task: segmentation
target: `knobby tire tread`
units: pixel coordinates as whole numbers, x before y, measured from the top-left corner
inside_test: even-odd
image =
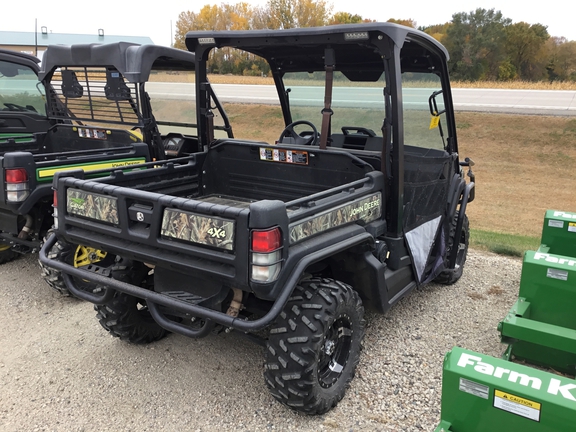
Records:
[[[335,406],[343,397],[348,386],[354,375],[360,356],[361,344],[365,326],[363,305],[356,291],[344,283],[330,279],[315,279],[302,280],[271,329],[267,345],[264,377],[271,394],[282,403],[295,410],[310,415],[323,414]],[[353,335],[348,360],[339,378],[330,388],[323,388],[318,381],[318,366],[319,352],[323,344],[325,335],[329,327],[344,313],[351,318],[353,325]]]
[[[442,271],[434,280],[434,282],[446,285],[451,285],[457,282],[461,278],[466,260],[469,243],[469,221],[467,215],[465,215],[463,220],[462,231],[458,237],[458,241],[457,248],[462,240],[462,236],[464,236],[464,250],[461,257],[457,257],[456,264],[459,268],[455,271]],[[457,211],[456,214],[450,226],[450,231],[446,251],[446,261],[447,261],[455,242],[456,236],[456,226],[459,214]]]

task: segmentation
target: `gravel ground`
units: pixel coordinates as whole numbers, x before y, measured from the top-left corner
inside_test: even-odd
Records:
[[[263,350],[234,333],[193,340],[176,334],[148,346],[129,345],[109,336],[98,324],[91,304],[68,298],[62,298],[42,281],[35,255],[0,266],[0,431],[242,431],[432,431],[439,422],[440,410],[442,363],[444,354],[456,345],[494,356],[504,352],[495,327],[517,298],[521,266],[521,260],[470,251],[463,278],[453,286],[428,285],[414,292],[385,315],[369,314],[363,354],[356,375],[343,401],[325,416],[307,417],[289,411],[270,397],[263,381]]]

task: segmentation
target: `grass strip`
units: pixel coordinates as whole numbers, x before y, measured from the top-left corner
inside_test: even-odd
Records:
[[[526,250],[536,250],[540,244],[540,239],[536,237],[517,235],[487,231],[475,229],[470,229],[470,247],[477,249],[484,250],[503,255],[522,257]]]

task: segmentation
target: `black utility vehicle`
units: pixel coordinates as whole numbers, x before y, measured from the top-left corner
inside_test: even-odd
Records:
[[[45,90],[38,78],[40,60],[35,56],[8,50],[0,49],[0,159],[3,172],[1,176],[3,185],[0,202],[0,234],[4,234],[0,242],[0,264],[11,260],[18,256],[14,249],[10,240],[6,238],[9,230],[17,240],[28,237],[28,231],[23,230],[26,225],[26,217],[20,217],[20,227],[17,222],[18,216],[12,212],[11,204],[18,201],[23,194],[14,182],[19,175],[19,171],[11,171],[4,162],[7,153],[21,151],[33,151],[39,148],[47,131],[54,122],[50,121],[46,115],[45,98]]]
[[[0,102],[3,107],[0,111],[0,180],[0,262],[5,262],[23,253],[37,250],[53,224],[53,194],[51,183],[55,173],[69,169],[80,169],[103,176],[112,169],[140,164],[196,151],[196,138],[192,142],[186,138],[187,130],[172,117],[169,127],[153,116],[152,106],[160,107],[157,115],[168,118],[171,113],[165,106],[177,102],[178,94],[167,98],[160,89],[155,89],[159,97],[150,97],[146,85],[151,76],[169,76],[175,80],[194,75],[194,54],[180,50],[150,45],[143,46],[126,43],[102,45],[50,46],[45,53],[40,72],[35,57],[17,53],[0,51]],[[106,252],[82,246],[67,247],[65,251],[58,244],[52,252],[65,257],[68,263],[78,266],[106,260]],[[64,294],[68,293],[58,272],[44,268],[45,278],[49,284]],[[171,151],[174,142],[182,143],[178,152]],[[194,108],[193,99],[187,103]],[[109,256],[108,261],[114,262],[113,256]]]
[[[365,323],[364,307],[384,312],[419,285],[429,282],[455,283],[462,274],[468,243],[467,203],[472,201],[474,182],[466,182],[459,156],[447,68],[448,52],[433,38],[415,29],[384,23],[273,31],[189,32],[186,39],[187,48],[196,54],[196,91],[199,147],[205,150],[186,159],[157,163],[155,169],[127,173],[117,172],[94,182],[81,173],[62,173],[54,179],[58,205],[58,237],[62,242],[83,243],[119,256],[114,265],[77,268],[46,256],[56,239],[51,239],[41,252],[41,262],[65,272],[73,294],[96,304],[97,316],[104,328],[125,341],[143,343],[160,339],[168,331],[201,338],[222,329],[239,330],[265,345],[264,378],[273,396],[293,409],[313,415],[326,412],[342,398],[358,364]],[[254,116],[252,107],[226,106],[233,127],[244,107],[250,113],[254,131],[276,130],[277,142],[236,138],[214,139],[216,127],[231,133],[230,126],[217,120],[227,118],[213,100],[213,89],[206,76],[211,53],[237,58],[240,49],[247,64],[266,61],[276,85],[278,115]],[[71,276],[101,284],[95,291],[83,290],[71,280]],[[249,93],[243,99],[244,103],[257,100]]]
[[[45,115],[44,90],[38,79],[39,65],[40,60],[35,56],[8,50],[0,49],[0,143],[3,147],[2,152],[6,151],[5,147],[9,138],[13,138],[18,141],[23,142],[31,140],[34,133],[46,132],[51,124]]]

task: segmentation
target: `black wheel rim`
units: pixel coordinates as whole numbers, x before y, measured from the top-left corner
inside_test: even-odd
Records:
[[[466,232],[464,228],[463,228],[460,235],[459,242],[457,246],[458,247],[456,263],[458,266],[462,265],[467,249],[466,246]]]
[[[327,332],[319,354],[318,371],[318,378],[320,385],[324,388],[328,388],[334,385],[338,380],[344,371],[349,359],[353,332],[350,317],[343,315],[337,318]]]

